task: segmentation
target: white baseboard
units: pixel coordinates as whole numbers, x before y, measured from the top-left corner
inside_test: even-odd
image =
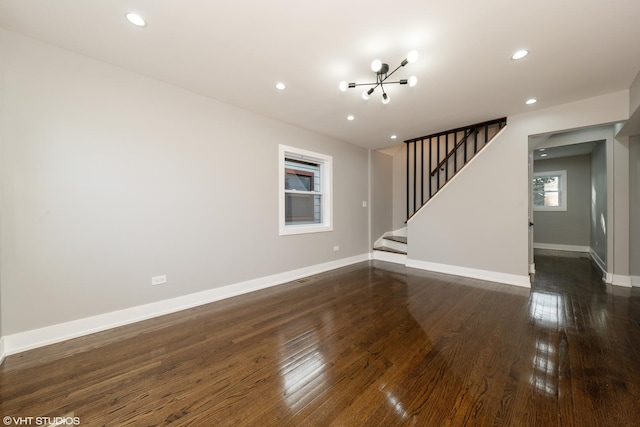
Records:
[[[631,276],[631,285],[634,287],[640,287],[640,276]]]
[[[592,259],[599,268],[603,274],[604,278],[605,276],[605,281],[608,274],[606,270],[606,266],[604,262],[592,248],[589,252]],[[610,283],[610,279],[609,281],[606,283]]]
[[[346,266],[371,259],[371,253],[359,255],[264,277],[165,300],[90,317],[67,322],[5,336],[0,339],[0,355],[10,355],[51,344],[121,326],[202,305],[247,293],[293,281],[301,278]]]
[[[625,275],[621,275],[613,274],[612,277],[611,284],[614,285],[619,286],[626,287],[630,288],[632,285],[631,280],[631,276]]]
[[[408,259],[406,265],[408,267],[431,271],[489,281],[529,288],[531,287],[530,278],[527,274],[522,276],[512,274],[489,271],[456,266]]]
[[[534,243],[534,249],[543,249],[560,251],[579,252],[590,253],[591,249],[589,246],[567,245],[558,244],[538,243]]]
[[[6,356],[5,351],[4,337],[0,337],[0,366],[4,360],[5,356]]]

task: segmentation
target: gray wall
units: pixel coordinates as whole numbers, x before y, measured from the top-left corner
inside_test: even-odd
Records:
[[[522,285],[529,280],[529,250],[528,223],[529,203],[528,142],[530,136],[545,134],[621,121],[628,117],[628,90],[557,106],[540,109],[524,114],[509,117],[507,127],[447,185],[446,191],[439,192],[408,224],[408,263],[426,268],[438,268],[443,265],[500,273],[496,275],[482,275],[493,280]],[[487,183],[498,183],[500,191],[487,191]]]
[[[407,190],[406,181],[406,146],[403,144],[402,146],[398,147],[393,158],[393,228],[394,230],[406,227],[407,214],[406,203],[406,194]]]
[[[98,61],[0,30],[0,55],[2,62],[0,137],[2,143],[0,237],[2,333],[6,335],[158,301],[370,252],[368,210],[361,205],[368,196],[368,150],[250,113]],[[285,144],[334,156],[334,232],[278,236],[278,144]],[[167,274],[168,284],[151,287],[151,276]]]
[[[563,170],[567,170],[567,211],[534,211],[534,243],[541,243],[590,247],[590,217],[591,187],[591,159],[589,155],[582,155],[545,160],[538,160],[534,162],[534,173]]]
[[[630,138],[629,150],[630,154],[630,246],[630,275],[640,277],[640,136],[635,136]]]
[[[385,232],[392,231],[393,227],[393,157],[380,151],[373,151],[373,190],[372,213],[373,228],[372,237],[373,241],[382,236]]]
[[[476,156],[436,195],[408,222],[408,258],[414,266],[422,262],[502,273],[528,279],[528,150],[525,135],[523,144],[514,139],[519,127],[510,125]],[[489,191],[492,184],[497,185],[501,191]]]
[[[596,145],[591,154],[591,186],[592,190],[591,211],[591,223],[590,230],[591,238],[590,247],[605,264],[607,263],[607,234],[606,230],[607,212],[607,172],[606,143],[600,140]]]

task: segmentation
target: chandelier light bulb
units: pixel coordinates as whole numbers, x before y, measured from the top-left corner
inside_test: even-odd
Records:
[[[362,96],[363,100],[367,100],[371,97],[370,96],[367,90],[366,90],[362,92]]]
[[[382,67],[382,63],[380,60],[376,59],[371,63],[371,67],[372,71],[376,72],[380,71]]]
[[[340,91],[346,91],[348,87],[348,83],[346,81],[342,81],[339,83],[339,87]]]
[[[415,76],[411,76],[409,79],[408,83],[411,88],[417,84],[417,77]]]
[[[411,63],[415,62],[418,58],[418,52],[415,50],[413,50],[409,52],[407,56],[407,60],[410,64]]]
[[[389,103],[390,99],[390,97],[385,93],[383,93],[382,102],[382,103],[386,105],[387,104]]]

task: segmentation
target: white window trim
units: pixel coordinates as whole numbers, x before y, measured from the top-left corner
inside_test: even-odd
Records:
[[[560,176],[560,206],[540,206],[533,204],[533,199],[532,202],[534,211],[567,211],[567,170],[561,170],[559,171],[552,171],[538,172],[534,173],[534,178],[542,177],[555,176]],[[533,186],[533,183],[529,184]]]
[[[279,167],[278,171],[279,179],[278,187],[279,195],[279,235],[290,235],[333,231],[333,214],[332,205],[333,199],[332,176],[332,164],[333,160],[332,156],[322,154],[285,145],[279,145]],[[285,220],[285,157],[296,158],[303,160],[317,161],[320,165],[320,172],[322,199],[322,223],[318,224],[286,225]]]

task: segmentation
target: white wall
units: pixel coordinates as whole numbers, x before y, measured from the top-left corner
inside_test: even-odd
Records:
[[[1,84],[1,247],[1,320],[3,336],[176,297],[305,267],[368,253],[368,210],[361,205],[368,195],[368,155],[367,150],[256,115],[80,55],[0,30]],[[279,237],[278,233],[278,144],[286,144],[334,156],[334,232]],[[168,284],[151,287],[151,276],[167,274]]]
[[[636,110],[640,110],[640,73],[639,71],[635,78],[630,87],[629,104],[629,110],[632,115]]]
[[[372,215],[373,225],[372,237],[374,241],[380,237],[385,233],[393,230],[393,157],[380,151],[373,151],[373,173],[372,175],[373,185]]]
[[[611,148],[607,153],[611,158],[613,165],[608,159],[608,177],[612,182],[609,187],[610,192],[613,196],[613,213],[613,220],[608,223],[614,225],[613,230],[609,230],[610,235],[613,239],[613,255],[607,265],[608,271],[612,274],[610,282],[617,285],[627,286],[631,285],[629,266],[630,219],[629,190],[630,179],[629,170],[629,138],[617,136],[612,141]]]
[[[407,214],[406,199],[407,186],[406,181],[406,161],[407,157],[406,152],[406,145],[404,144],[398,147],[393,157],[393,210],[392,214],[393,222],[392,226],[394,230],[406,227]]]
[[[544,172],[566,170],[567,174],[567,206],[565,211],[535,211],[534,243],[539,243],[555,245],[576,246],[588,248],[590,244],[591,180],[591,159],[589,155],[582,155],[558,158],[537,160],[534,163],[534,172]]]
[[[637,278],[636,281],[640,280],[640,136],[635,136],[630,138],[630,207],[630,274]],[[636,285],[640,285],[640,282]]]
[[[446,189],[438,194],[408,224],[408,264],[418,267],[459,272],[499,281],[526,286],[528,282],[528,186],[528,142],[529,136],[622,121],[629,117],[628,90],[598,97],[509,117],[507,127],[449,183]],[[499,191],[487,191],[490,185],[498,186]]]
[[[591,206],[590,247],[594,254],[599,258],[598,262],[606,269],[607,259],[607,251],[608,243],[606,226],[608,217],[607,198],[607,176],[606,153],[606,142],[602,141],[597,143],[591,155],[591,187],[592,191],[591,202]]]

